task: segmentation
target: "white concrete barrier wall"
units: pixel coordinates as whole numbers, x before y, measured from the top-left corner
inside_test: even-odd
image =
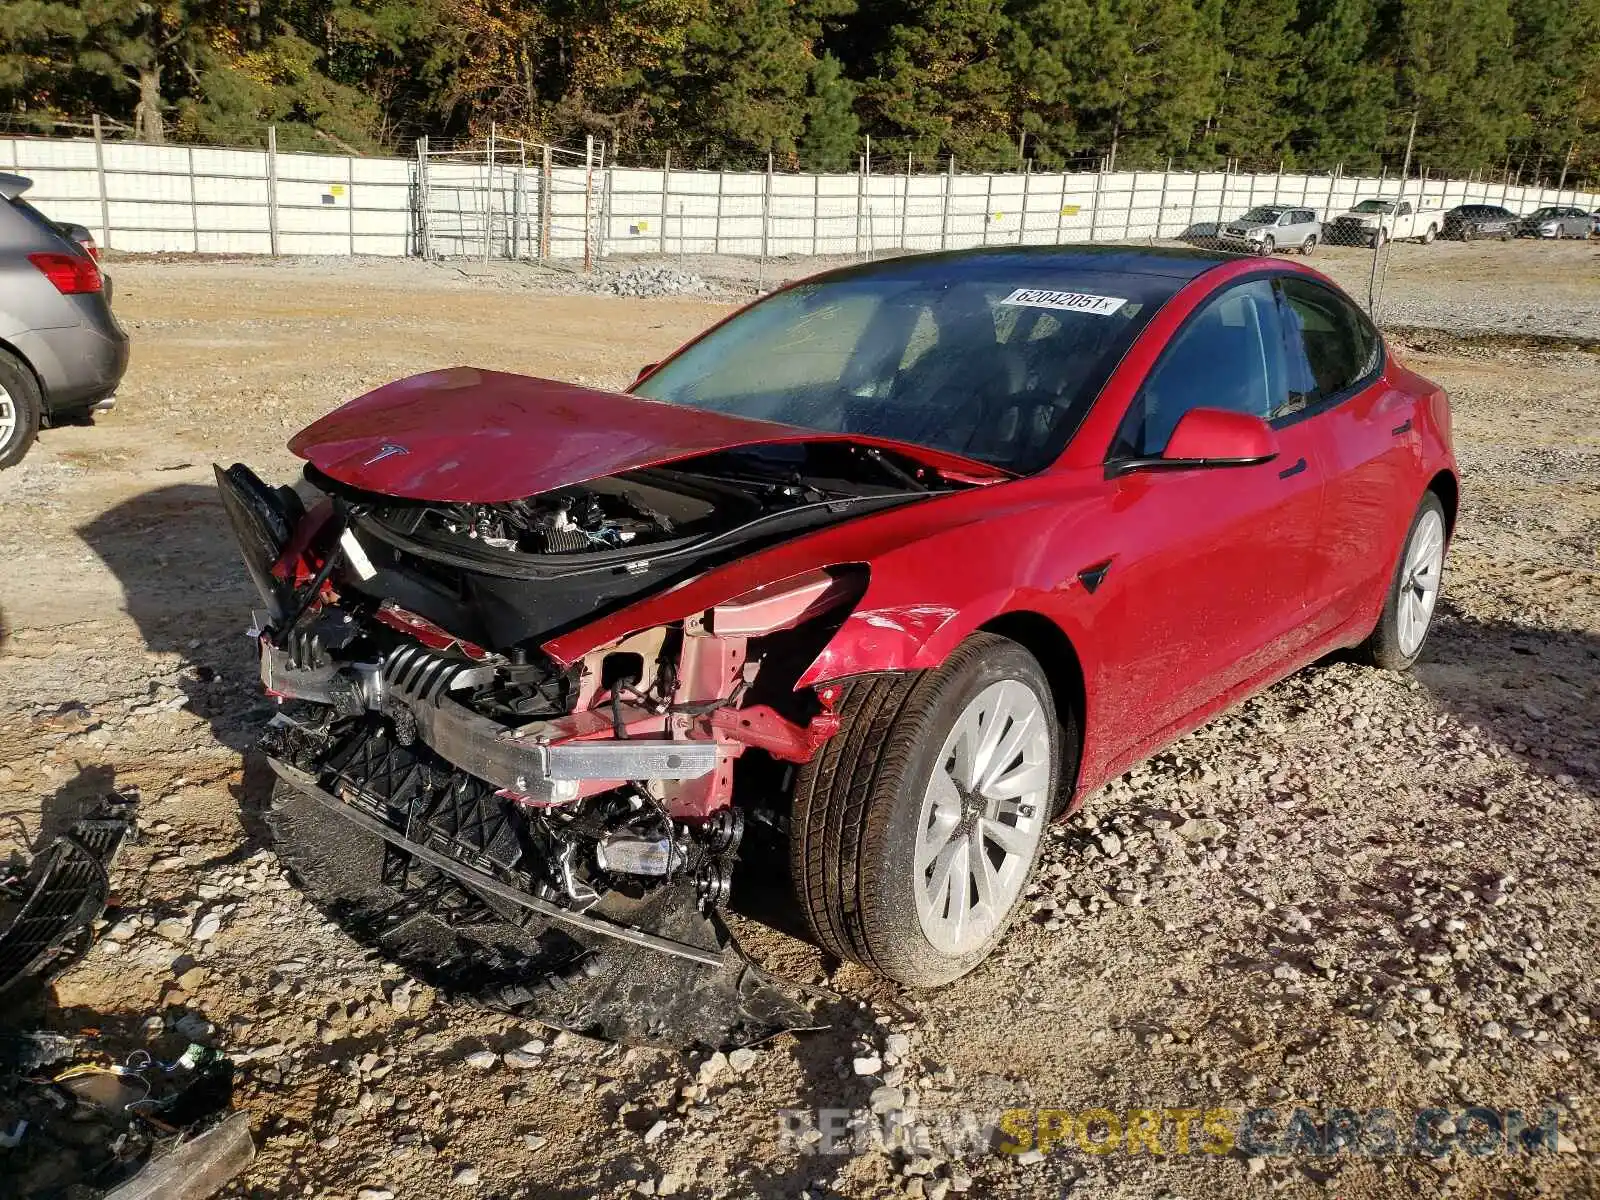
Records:
[[[371,255],[430,254],[447,257],[580,258],[621,254],[867,255],[895,248],[914,250],[1173,238],[1207,233],[1256,204],[1288,203],[1313,209],[1325,220],[1365,197],[1397,195],[1402,185],[1392,178],[1294,174],[1154,172],[898,175],[807,175],[621,168],[587,170],[563,153],[544,197],[540,166],[430,155],[424,172],[415,158],[358,157],[249,150],[35,138],[0,138],[0,169],[33,178],[29,198],[55,219],[85,224],[105,247],[132,252]],[[1522,213],[1550,204],[1600,208],[1597,193],[1454,180],[1409,180],[1404,195],[1429,207],[1488,202]]]

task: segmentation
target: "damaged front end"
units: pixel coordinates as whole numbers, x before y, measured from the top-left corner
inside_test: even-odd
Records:
[[[241,464],[216,471],[222,501],[264,604],[255,625],[263,687],[284,704],[261,744],[280,781],[270,818],[281,853],[311,896],[343,924],[423,976],[503,1010],[589,1035],[638,1043],[738,1045],[817,1023],[805,1004],[746,958],[722,920],[747,820],[783,826],[787,775],[839,729],[830,688],[796,684],[866,588],[866,568],[849,564],[809,570],[560,662],[544,648],[551,639],[776,541],[848,516],[922,499],[931,488],[879,453],[838,446],[698,455],[488,504],[371,492],[308,465],[303,489],[270,488]]]

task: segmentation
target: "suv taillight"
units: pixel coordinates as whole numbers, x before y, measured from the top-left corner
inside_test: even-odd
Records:
[[[102,276],[94,260],[87,255],[43,252],[28,255],[29,259],[38,270],[47,277],[55,288],[64,295],[94,293],[102,290]]]

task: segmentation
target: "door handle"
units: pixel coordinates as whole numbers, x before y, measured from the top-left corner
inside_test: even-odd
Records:
[[[1280,471],[1279,476],[1280,479],[1287,479],[1303,472],[1307,469],[1307,460],[1302,456],[1296,463],[1291,466]]]
[[[1399,437],[1409,433],[1412,429],[1413,425],[1412,420],[1408,419],[1391,430],[1392,436]]]

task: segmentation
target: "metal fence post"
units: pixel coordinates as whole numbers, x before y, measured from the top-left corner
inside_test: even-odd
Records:
[[[811,253],[814,257],[818,251],[818,237],[821,214],[820,174],[815,174],[813,178],[813,199],[811,229]]]
[[[592,135],[586,135],[584,213],[583,228],[584,240],[583,269],[586,274],[592,271],[591,212],[593,180],[594,139]]]
[[[187,160],[191,230],[194,253],[199,253],[199,224],[197,203],[195,194],[196,178],[193,146],[189,145],[187,149]]]
[[[982,231],[982,244],[986,246],[989,240],[988,235],[989,228],[994,219],[993,202],[993,190],[994,174],[991,172],[986,174],[985,209],[985,216]]]
[[[1166,205],[1171,162],[1170,156],[1163,171],[1161,185],[1160,195],[1152,240],[1159,240],[1161,236],[1162,223]]]
[[[899,248],[905,251],[908,238],[908,222],[910,185],[913,168],[912,152],[908,151],[907,158],[907,172],[902,191],[901,216],[899,235]]]
[[[666,227],[668,218],[671,190],[671,153],[670,149],[665,152],[661,194],[660,227],[658,233],[658,253],[664,257],[667,251]]]
[[[713,242],[713,255],[721,255],[721,228],[723,221],[725,181],[725,172],[719,168],[718,173]]]
[[[760,244],[760,260],[764,264],[769,252],[769,223],[773,183],[773,155],[769,152],[767,159],[767,168],[763,186],[762,205],[762,218]]]
[[[953,153],[948,162],[947,172],[945,177],[942,201],[940,240],[940,246],[941,250],[948,248],[948,237],[950,208],[956,169],[956,160]]]
[[[1066,204],[1067,188],[1067,173],[1063,170],[1060,176],[1060,186],[1057,204],[1057,211],[1055,235],[1055,244],[1062,245],[1062,238]]]
[[[854,249],[854,255],[859,256],[861,252],[863,193],[866,167],[864,158],[858,158],[858,185],[856,191]]]
[[[428,230],[428,201],[426,172],[427,158],[427,135],[417,138],[417,180],[415,192],[417,211],[416,228],[418,249],[424,260],[431,259]]]
[[[92,116],[92,125],[95,150],[95,157],[101,215],[101,231],[100,244],[107,250],[112,248],[108,195],[104,158],[102,128],[100,115],[96,112]]]
[[[269,126],[267,133],[268,209],[269,241],[270,253],[273,258],[279,257],[279,223],[277,185],[277,143],[275,126]]]
[[[539,257],[541,261],[548,261],[551,253],[551,240],[553,220],[553,175],[551,147],[545,143],[542,147],[542,157],[539,195],[540,209],[540,241]]]
[[[1024,184],[1019,221],[1018,246],[1024,244],[1025,238],[1025,231],[1028,209],[1028,203],[1031,187],[1031,170],[1025,169],[1029,166],[1025,162]]]
[[[1213,231],[1214,235],[1220,234],[1224,211],[1227,206],[1229,185],[1231,178],[1231,169],[1232,161],[1230,158],[1225,164],[1224,178],[1220,192],[1216,220],[1217,229]]]
[[[354,169],[353,170],[354,159],[347,156],[346,160],[347,168],[346,191],[348,245],[350,257],[355,257],[355,213],[353,179]]]
[[[483,257],[483,261],[486,266],[490,261],[494,202],[493,173],[495,158],[496,124],[492,121],[488,138],[485,165]]]
[[[1098,170],[1095,173],[1094,186],[1091,199],[1091,212],[1089,228],[1089,243],[1094,243],[1097,235],[1098,213],[1102,179],[1102,171]],[[1100,163],[1103,167],[1104,160]]]

